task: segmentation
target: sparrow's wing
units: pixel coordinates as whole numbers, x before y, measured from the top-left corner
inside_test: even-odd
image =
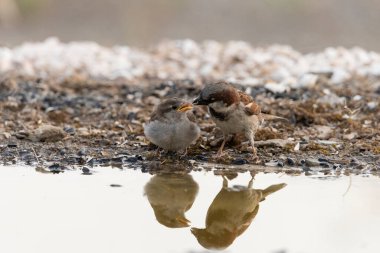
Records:
[[[151,115],[149,122],[154,122],[152,121],[160,120],[162,116],[156,109]]]
[[[254,102],[253,98],[247,94],[241,91],[238,91],[240,99],[240,102],[244,104],[244,110],[246,114],[250,116],[253,115],[259,115],[261,112],[261,108],[258,104]]]

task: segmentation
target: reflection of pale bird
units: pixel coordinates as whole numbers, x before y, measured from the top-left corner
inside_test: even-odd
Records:
[[[189,223],[185,216],[185,212],[190,209],[198,192],[198,184],[193,179],[191,175],[164,174],[152,177],[145,187],[145,193],[154,211],[157,221],[163,225],[171,228],[188,227]]]
[[[223,178],[223,187],[213,201],[208,210],[206,220],[206,228],[202,229],[196,228],[192,228],[191,231],[195,236],[200,244],[207,249],[223,249],[234,243],[232,242],[248,228],[258,212],[259,206],[259,202],[264,200],[269,195],[281,189],[287,185],[285,184],[278,184],[270,186],[264,190],[256,189],[252,189],[252,180],[249,182],[248,187],[242,186],[238,186],[228,187],[228,183],[227,179]]]

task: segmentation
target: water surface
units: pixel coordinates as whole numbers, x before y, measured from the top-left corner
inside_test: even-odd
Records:
[[[188,175],[166,175],[154,176],[130,169],[95,168],[93,175],[83,175],[79,169],[59,174],[43,174],[35,171],[32,167],[0,167],[0,252],[93,252],[207,252],[206,248],[224,248],[228,252],[380,252],[380,243],[378,239],[380,223],[380,180],[374,177],[352,176],[318,178],[280,174],[257,174],[252,181],[250,173],[244,173],[231,180],[217,176],[210,172],[194,172]]]

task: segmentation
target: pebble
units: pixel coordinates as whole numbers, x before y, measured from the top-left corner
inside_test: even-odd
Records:
[[[367,108],[368,106],[369,110],[375,110],[377,108],[378,104],[378,102],[372,101],[367,103]]]
[[[92,175],[92,173],[88,167],[83,167],[82,170],[82,174],[85,175]]]
[[[0,74],[16,70],[18,75],[41,77],[45,77],[47,72],[52,77],[62,80],[78,75],[97,80],[124,80],[136,85],[147,76],[152,79],[182,80],[186,79],[197,80],[230,80],[247,86],[262,84],[269,80],[274,80],[275,84],[268,88],[279,93],[291,87],[309,87],[315,85],[321,75],[316,73],[332,73],[324,76],[334,84],[338,84],[357,76],[378,76],[380,72],[380,54],[359,48],[346,49],[341,47],[331,47],[319,52],[303,54],[285,45],[272,45],[264,48],[260,47],[255,47],[243,41],[232,41],[225,43],[210,41],[198,43],[192,40],[168,40],[158,44],[147,50],[137,49],[125,46],[104,47],[94,42],[76,42],[64,43],[55,38],[49,38],[41,42],[26,42],[21,45],[12,48],[0,47],[0,55],[7,55],[0,58]],[[175,82],[164,82],[161,96],[167,94],[166,88],[175,89]],[[253,74],[251,66],[255,66]]]
[[[76,128],[65,126],[63,129],[66,133],[71,135],[75,135],[76,132],[75,129]]]
[[[208,158],[206,156],[202,155],[197,155],[195,156],[196,160],[204,161],[208,161]]]
[[[330,164],[326,162],[320,162],[319,166],[321,166],[323,168],[329,168],[330,166]]]
[[[329,160],[325,158],[320,157],[319,159],[318,157],[318,161],[321,162],[329,163]]]
[[[320,165],[320,162],[316,159],[306,159],[305,161],[305,165],[309,166],[310,167],[315,167]]]
[[[16,148],[18,145],[15,143],[9,143],[8,142],[7,147],[12,148]]]
[[[126,162],[133,163],[135,163],[139,160],[138,157],[134,156],[130,157],[129,156],[126,160]]]
[[[310,173],[312,171],[309,167],[303,166],[302,169],[305,173]]]
[[[63,172],[67,169],[66,167],[61,165],[57,163],[55,163],[51,165],[48,168],[52,173],[57,174]]]
[[[292,158],[288,157],[286,160],[286,163],[290,166],[295,166],[296,164],[296,163]]]
[[[231,162],[231,164],[236,165],[241,165],[248,164],[248,161],[246,159],[240,158],[238,158],[234,160]]]

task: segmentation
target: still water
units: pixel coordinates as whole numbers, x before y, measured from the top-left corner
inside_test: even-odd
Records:
[[[166,175],[154,176],[129,169],[95,168],[93,175],[82,175],[78,169],[59,174],[44,174],[37,172],[31,167],[0,167],[0,252],[34,252],[39,253],[66,252],[153,252],[157,253],[196,252],[208,252],[207,248],[218,248],[220,252],[269,252],[274,253],[297,252],[380,252],[380,178],[357,176],[333,178],[321,178],[280,174],[257,174],[253,181],[250,173],[242,173],[232,180],[207,172],[194,172],[188,175]]]

